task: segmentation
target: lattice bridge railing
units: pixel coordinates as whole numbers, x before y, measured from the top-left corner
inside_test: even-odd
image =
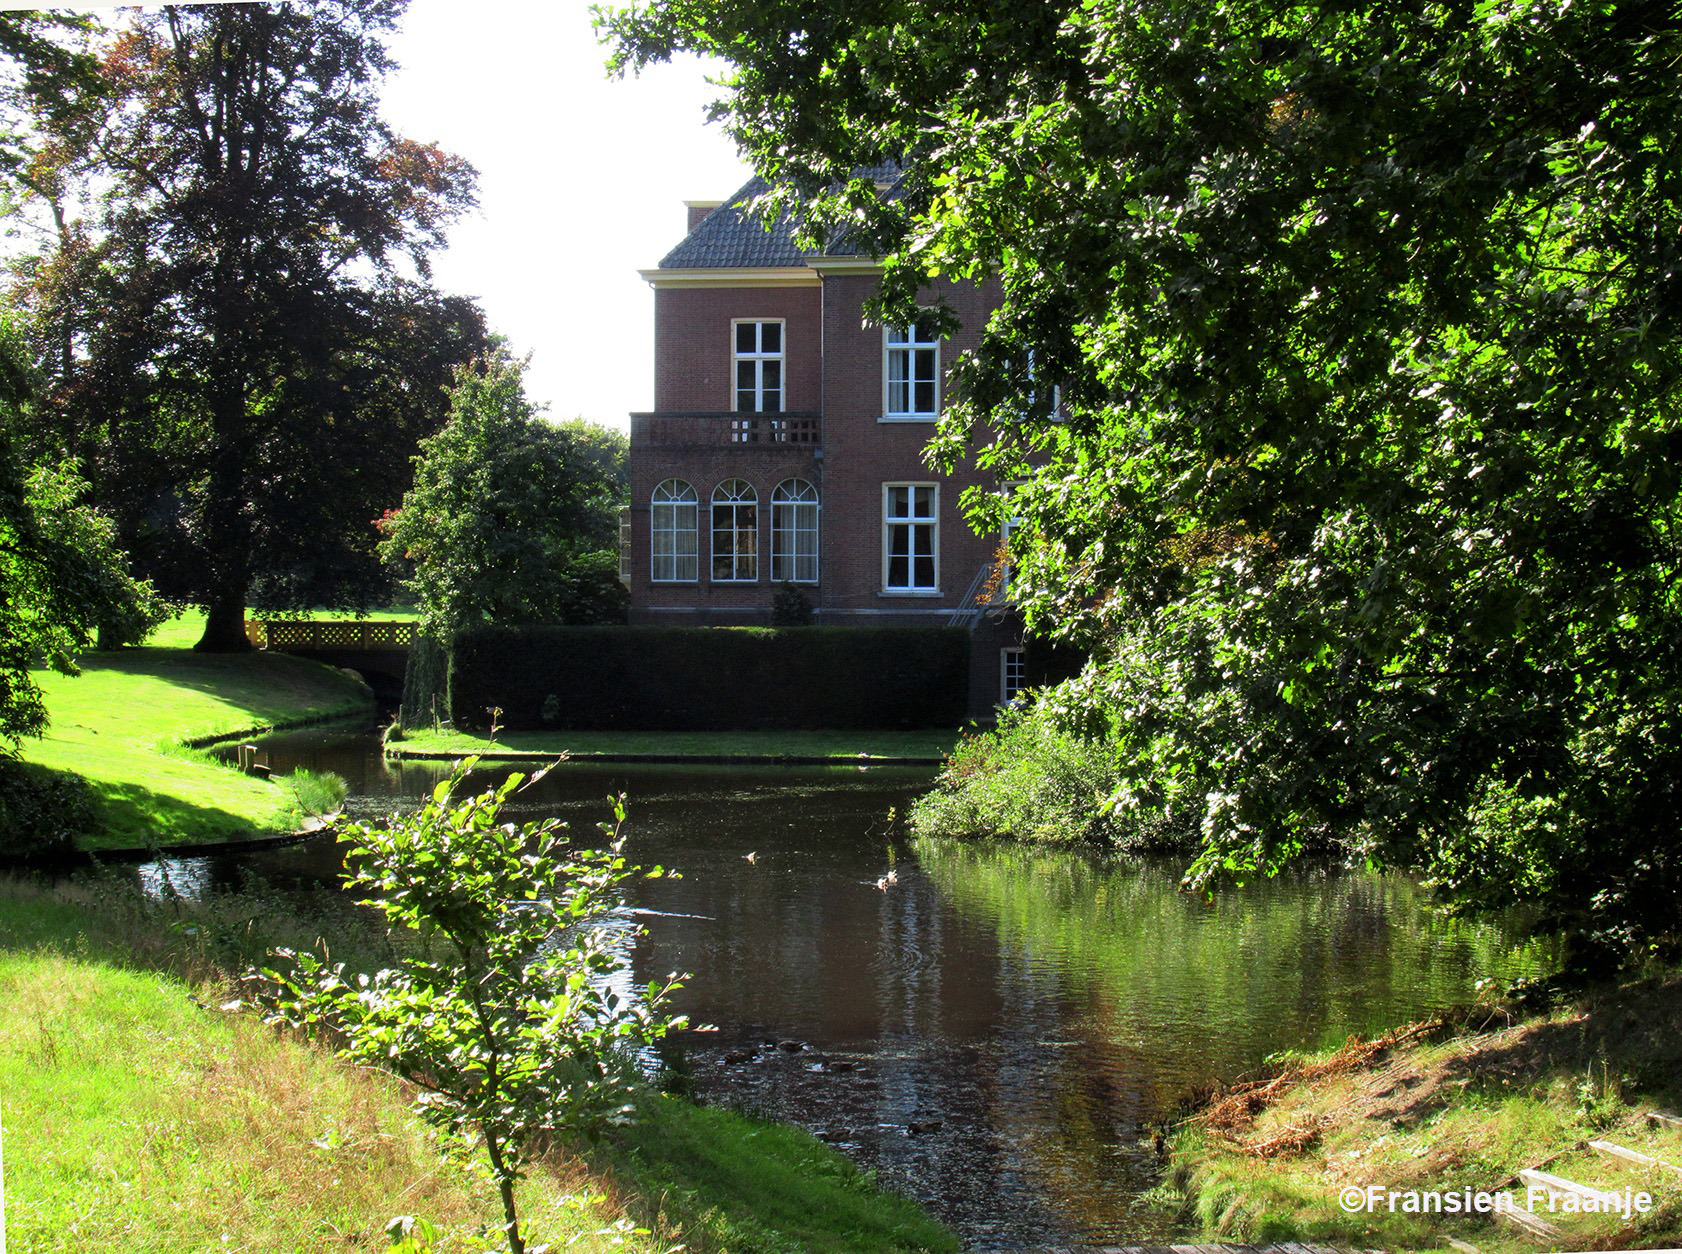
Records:
[[[416,624],[410,621],[375,620],[247,620],[246,628],[248,637],[256,647],[285,652],[336,651],[405,651],[414,643]]]

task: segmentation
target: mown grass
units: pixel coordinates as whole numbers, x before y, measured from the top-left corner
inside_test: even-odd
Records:
[[[145,647],[83,656],[78,677],[36,672],[51,720],[45,737],[22,742],[22,758],[46,769],[74,774],[88,781],[94,819],[79,843],[88,850],[124,849],[226,840],[293,830],[321,805],[318,793],[301,800],[285,780],[266,783],[185,747],[186,742],[253,733],[269,728],[367,712],[373,705],[367,688],[330,667],[282,654],[205,655],[181,648]]]
[[[1522,1206],[1526,1190],[1514,1180],[1519,1169],[1545,1165],[1548,1172],[1598,1188],[1629,1187],[1648,1190],[1657,1204],[1647,1216],[1567,1216],[1537,1212],[1568,1231],[1562,1248],[1653,1248],[1682,1246],[1682,1180],[1669,1173],[1624,1168],[1585,1144],[1601,1138],[1673,1163],[1682,1163],[1682,1136],[1650,1127],[1643,1117],[1647,1109],[1677,1110],[1682,1102],[1682,978],[1657,977],[1621,987],[1605,986],[1557,1010],[1514,1020],[1496,1009],[1481,1013],[1475,1030],[1462,1024],[1347,1067],[1335,1052],[1282,1061],[1283,1080],[1252,1113],[1242,1113],[1242,1101],[1217,1103],[1186,1124],[1173,1142],[1174,1179],[1207,1236],[1254,1242],[1301,1241],[1400,1250],[1441,1248],[1452,1235],[1491,1254],[1537,1248],[1528,1238],[1487,1218],[1380,1209],[1347,1214],[1338,1202],[1340,1188],[1376,1185],[1403,1193],[1514,1190]]]
[[[564,752],[578,758],[602,754],[718,758],[818,758],[850,763],[872,758],[908,758],[937,763],[949,752],[960,734],[955,730],[683,732],[641,731],[548,731],[499,733],[495,738],[454,731],[413,731],[388,746],[393,754],[444,754],[461,756],[490,752],[528,753],[535,758],[552,757]]]
[[[414,1215],[439,1228],[438,1252],[495,1248],[495,1191],[465,1156],[442,1152],[412,1115],[405,1092],[385,1073],[346,1067],[321,1047],[261,1026],[229,976],[272,944],[326,948],[353,968],[379,965],[390,949],[374,916],[323,900],[316,910],[259,890],[194,899],[148,896],[110,876],[51,885],[0,878],[0,1090],[5,1103],[9,1248],[16,1252],[101,1250],[158,1252],[384,1249],[386,1224],[397,1215]],[[557,1250],[818,1251],[956,1250],[958,1241],[905,1200],[881,1192],[844,1158],[803,1132],[650,1093],[637,1121],[594,1144],[556,1145],[520,1186],[531,1238]]]

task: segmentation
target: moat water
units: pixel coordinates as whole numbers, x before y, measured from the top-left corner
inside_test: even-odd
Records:
[[[678,869],[683,878],[639,883],[625,910],[648,930],[633,954],[638,980],[689,973],[676,1007],[714,1030],[680,1038],[696,1097],[805,1125],[920,1202],[980,1250],[1040,1244],[1152,1244],[1179,1237],[1173,1208],[1149,1200],[1161,1174],[1150,1136],[1199,1087],[1240,1076],[1277,1051],[1334,1045],[1475,997],[1480,980],[1506,982],[1541,970],[1546,957],[1502,925],[1455,923],[1433,915],[1424,892],[1406,879],[1315,865],[1202,902],[1177,890],[1181,863],[908,838],[897,818],[933,777],[929,770],[613,766],[566,763],[519,797],[515,820],[555,814],[587,833],[606,815],[605,797],[623,790],[629,797],[628,852],[639,862]],[[352,783],[354,809],[378,814],[430,791],[441,767],[386,764],[371,733],[310,732],[268,738],[263,752],[276,769],[336,770]],[[177,888],[236,886],[248,868],[274,883],[335,884],[339,848],[321,840],[237,857],[186,859],[170,868]]]

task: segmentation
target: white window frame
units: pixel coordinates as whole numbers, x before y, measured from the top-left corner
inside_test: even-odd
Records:
[[[777,583],[817,584],[819,580],[819,521],[820,499],[815,485],[802,478],[790,478],[778,484],[771,495],[771,581]]]
[[[633,528],[631,507],[627,505],[620,508],[618,517],[619,533],[618,574],[620,581],[628,587],[632,581],[633,562],[632,557]]]
[[[758,582],[758,491],[744,479],[732,478],[718,484],[711,495],[710,506],[711,561],[710,578],[712,583],[749,584]],[[728,537],[728,542],[721,552],[720,535]],[[721,511],[726,511],[727,523],[720,527]],[[729,573],[720,575],[721,559]]]
[[[1000,668],[999,705],[1008,705],[1018,696],[1027,689],[1025,648],[1020,645],[1000,648]],[[1012,685],[1013,677],[1017,682]]]
[[[1025,418],[1032,418],[1041,416],[1039,412],[1040,388],[1035,349],[1029,348],[1026,355],[1026,369],[1030,386],[1027,396],[1028,408]],[[1052,384],[1049,413],[1045,415],[1053,423],[1062,422],[1061,384]]]
[[[734,319],[731,324],[730,411],[734,413],[781,413],[786,411],[787,368],[786,363],[787,335],[786,319]],[[776,351],[766,351],[763,347],[764,333],[763,328],[772,325],[778,327]],[[740,345],[740,327],[754,326],[754,348],[744,351]],[[778,382],[775,388],[768,388],[765,383],[765,370],[767,363],[775,363]],[[740,375],[744,364],[751,370],[752,384],[747,390],[741,387]],[[745,390],[752,394],[753,408],[741,408],[742,394]],[[765,403],[768,392],[775,392],[775,404],[769,406]]]
[[[882,488],[882,590],[885,595],[904,596],[940,596],[939,484],[932,482],[885,482]],[[893,539],[895,527],[908,527],[906,551],[907,581],[903,586],[892,583]],[[921,532],[927,532],[932,574],[930,583],[923,584],[916,581],[917,552],[916,537]],[[893,514],[893,494],[896,489],[907,489],[907,514]],[[929,508],[928,515],[916,513],[917,493],[926,489]]]
[[[926,320],[921,316],[909,326],[883,327],[883,422],[931,422],[938,419],[941,406],[942,380],[940,338],[918,338],[925,333],[919,324]],[[917,408],[917,387],[920,380],[931,385],[931,407]],[[894,407],[896,362],[902,360],[900,386],[904,390],[905,408]],[[924,354],[933,374],[924,381],[917,373],[916,367]]]
[[[660,482],[651,496],[650,523],[650,578],[653,583],[698,583],[698,495],[692,485],[680,479],[673,478]],[[671,537],[662,547],[661,536]],[[662,573],[663,559],[666,573]]]

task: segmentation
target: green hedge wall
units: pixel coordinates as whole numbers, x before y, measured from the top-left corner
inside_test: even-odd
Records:
[[[460,634],[450,656],[451,717],[459,729],[483,729],[491,707],[500,707],[506,729],[711,730],[950,727],[962,723],[966,712],[969,636],[960,628],[681,628],[600,626],[489,628]]]

